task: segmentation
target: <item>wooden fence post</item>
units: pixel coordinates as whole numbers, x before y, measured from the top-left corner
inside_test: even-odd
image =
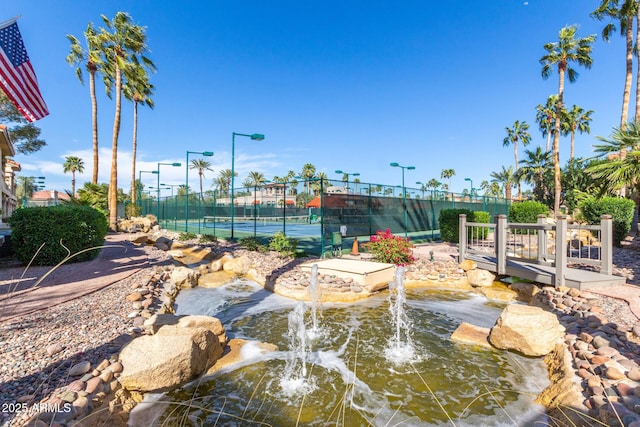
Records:
[[[537,253],[537,259],[539,262],[546,261],[547,257],[547,235],[546,230],[538,230],[537,239],[537,244],[538,248]],[[537,216],[537,225],[544,225],[546,222],[546,216],[541,214]]]
[[[610,275],[612,274],[612,248],[613,244],[612,215],[602,215],[601,220],[600,248],[601,252],[601,264],[600,273]]]
[[[507,217],[503,214],[499,214],[494,217],[496,223],[495,232],[495,247],[496,265],[497,275],[506,275],[507,247]]]
[[[460,214],[459,217],[459,263],[465,260],[466,251],[467,245],[466,219],[466,214]]]
[[[555,287],[557,288],[565,285],[565,275],[567,267],[567,215],[558,215],[556,221],[555,252]]]

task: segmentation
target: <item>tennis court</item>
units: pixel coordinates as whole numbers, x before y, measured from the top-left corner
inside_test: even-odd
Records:
[[[291,237],[298,237],[319,236],[321,233],[321,225],[319,220],[314,216],[305,215],[301,216],[273,217],[235,217],[233,222],[234,226],[234,231],[243,235],[249,235],[253,234],[254,230],[257,235],[272,235],[279,231]],[[231,230],[231,217],[221,217],[205,216],[202,220],[202,224],[203,232],[218,230]]]

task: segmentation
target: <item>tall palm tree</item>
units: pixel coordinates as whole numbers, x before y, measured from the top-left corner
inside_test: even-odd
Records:
[[[67,156],[63,165],[63,173],[72,172],[71,190],[71,194],[75,196],[75,183],[76,185],[75,173],[77,172],[81,174],[84,172],[84,163],[82,159],[78,157],[74,156]]]
[[[322,188],[326,189],[329,185],[329,180],[325,172],[320,172],[315,175],[315,179],[310,182],[310,187],[312,192],[316,196],[320,194]]]
[[[455,170],[453,169],[443,169],[441,172],[441,178],[444,179],[449,179],[449,184],[447,187],[448,190],[451,191],[451,179],[454,175],[455,177]]]
[[[309,163],[307,163],[303,165],[302,170],[300,176],[304,179],[305,187],[306,185],[307,200],[309,199],[310,191],[310,180],[314,177],[316,173],[316,169],[314,165]]]
[[[545,178],[551,170],[552,166],[552,153],[549,151],[543,151],[541,147],[537,147],[535,151],[525,150],[525,154],[526,158],[522,160],[521,174],[524,181],[530,184],[533,184],[533,193],[536,200],[543,202],[547,199],[548,190],[545,184]]]
[[[519,166],[518,151],[518,146],[521,142],[524,148],[529,144],[531,137],[528,132],[529,126],[525,121],[521,122],[517,119],[514,123],[512,128],[506,127],[507,136],[503,140],[503,146],[513,145],[514,149],[515,165],[515,174],[517,175]],[[517,183],[518,195],[519,199],[521,196],[521,191],[519,179]]]
[[[219,172],[219,176],[216,181],[218,187],[222,193],[229,194],[232,173],[231,169],[224,169]],[[237,176],[237,172],[234,172],[234,175]]]
[[[595,11],[591,13],[592,17],[599,20],[607,18],[610,20],[603,29],[601,35],[603,40],[609,42],[611,35],[617,30],[616,21],[619,25],[620,34],[625,37],[625,79],[620,126],[624,127],[628,120],[628,114],[633,71],[633,21],[638,10],[637,0],[602,0],[600,4]],[[636,111],[636,120],[640,119],[640,112]],[[636,109],[638,111],[638,99],[636,99]]]
[[[545,105],[539,104],[536,108],[536,121],[538,124],[543,137],[546,137],[546,151],[550,151],[551,147],[551,136],[553,133],[555,121],[555,110],[557,102],[557,95],[553,94],[548,97]]]
[[[512,166],[505,168],[505,166],[502,166],[502,170],[499,172],[493,172],[489,175],[493,178],[492,182],[498,183],[504,191],[504,195],[507,200],[512,200],[512,189],[514,182],[515,178],[515,174],[514,170]]]
[[[586,111],[582,108],[576,105],[573,105],[572,109],[568,110],[563,124],[567,133],[571,134],[570,156],[570,160],[574,160],[575,140],[575,134],[577,130],[580,134],[585,133],[590,134],[590,128],[589,123],[593,120],[591,116],[594,112],[593,110]]]
[[[591,35],[583,38],[576,38],[577,26],[565,26],[559,32],[559,41],[546,43],[543,47],[547,53],[539,60],[542,65],[542,77],[546,80],[552,75],[553,66],[557,68],[559,78],[558,91],[558,97],[556,108],[555,130],[553,141],[554,180],[555,184],[554,211],[556,215],[560,213],[561,193],[561,177],[559,153],[561,122],[561,112],[563,108],[565,74],[569,77],[569,82],[574,83],[579,74],[570,64],[575,63],[589,69],[592,63],[591,53],[595,35]]]
[[[203,187],[204,170],[214,171],[211,168],[211,163],[206,160],[202,159],[195,159],[191,161],[191,165],[189,165],[189,169],[194,170],[198,170],[199,180],[200,194],[200,198],[202,201]]]
[[[126,99],[133,102],[133,126],[132,149],[131,195],[132,203],[134,206],[136,203],[136,191],[134,191],[136,179],[137,136],[138,112],[138,105],[147,106],[152,109],[154,108],[154,102],[152,98],[154,87],[149,81],[149,75],[146,69],[142,67],[138,64],[127,68],[126,73],[126,81],[123,86],[123,94]]]
[[[93,152],[93,162],[92,183],[97,185],[98,177],[99,158],[98,145],[98,119],[97,121],[98,109],[95,88],[95,79],[96,73],[100,71],[103,65],[103,60],[101,56],[102,46],[92,23],[89,23],[83,34],[86,42],[86,50],[81,44],[79,40],[74,36],[69,34],[65,37],[71,42],[70,52],[66,58],[67,63],[76,67],[75,71],[80,82],[84,84],[82,69],[80,65],[84,63],[89,76],[89,87],[92,110],[92,130]]]
[[[117,12],[112,21],[105,16],[101,15],[105,27],[101,28],[98,36],[105,64],[106,71],[104,80],[107,84],[107,93],[109,94],[112,87],[111,82],[115,88],[115,113],[112,138],[112,152],[109,188],[109,225],[112,230],[116,230],[117,210],[117,162],[118,142],[121,118],[121,101],[123,84],[126,78],[125,72],[128,68],[142,64],[149,69],[156,69],[152,61],[144,55],[147,51],[145,28],[134,24],[130,15],[124,12]]]

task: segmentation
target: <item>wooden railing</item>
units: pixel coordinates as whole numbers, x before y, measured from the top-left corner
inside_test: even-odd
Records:
[[[490,253],[495,257],[497,275],[506,275],[507,261],[511,259],[524,260],[529,263],[555,267],[556,286],[564,286],[565,272],[574,264],[588,265],[596,268],[600,273],[610,275],[612,271],[612,216],[602,215],[600,225],[569,224],[565,215],[559,215],[554,223],[549,223],[544,215],[539,216],[536,224],[516,223],[508,223],[505,215],[495,215],[493,224],[466,222],[466,215],[461,214],[459,218],[459,242],[460,262],[474,254],[483,255]]]

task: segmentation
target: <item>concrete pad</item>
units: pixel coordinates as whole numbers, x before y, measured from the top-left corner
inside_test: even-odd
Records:
[[[317,261],[303,264],[299,267],[304,271],[311,271],[313,265],[317,265],[319,274],[333,275],[345,279],[350,278],[356,283],[364,287],[371,287],[383,283],[388,283],[395,280],[394,276],[396,268],[394,264],[355,260],[334,258],[332,259]]]

